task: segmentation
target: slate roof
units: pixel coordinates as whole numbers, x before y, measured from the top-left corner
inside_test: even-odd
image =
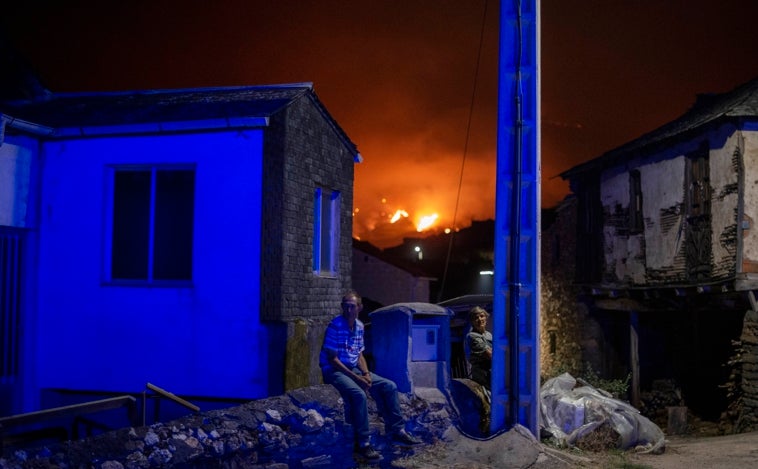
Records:
[[[199,120],[243,116],[269,116],[309,90],[304,84],[283,87],[215,88],[179,90],[158,90],[98,93],[67,93],[55,94],[48,99],[8,101],[0,104],[2,112],[21,119],[50,127],[88,126],[148,123],[167,121]]]
[[[240,122],[250,118],[268,118],[303,96],[312,101],[351,151],[359,158],[356,146],[331,116],[316,95],[311,83],[288,84],[259,86],[201,88],[184,89],[80,93],[56,93],[32,99],[13,100],[0,102],[0,112],[6,115],[8,120],[18,119],[53,129],[70,128],[132,126],[170,122],[208,122],[215,121]],[[53,131],[49,136],[55,138],[57,132]]]
[[[589,170],[602,169],[616,165],[622,160],[668,145],[679,139],[686,138],[691,135],[702,131],[706,128],[730,120],[758,119],[758,77],[728,92],[717,94],[707,94],[699,95],[694,105],[680,117],[638,138],[607,152],[596,158],[574,167],[560,174],[563,179],[568,179]]]

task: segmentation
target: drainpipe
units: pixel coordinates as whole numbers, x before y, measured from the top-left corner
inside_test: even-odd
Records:
[[[13,129],[39,136],[49,136],[54,134],[55,129],[50,127],[15,118],[6,114],[0,113],[0,145],[2,145],[4,141],[6,127],[9,127]]]

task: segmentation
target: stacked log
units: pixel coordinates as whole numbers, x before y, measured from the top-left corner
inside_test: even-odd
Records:
[[[640,399],[640,412],[661,428],[667,428],[669,416],[668,408],[685,406],[681,391],[674,380],[670,379],[660,379],[652,382],[651,389],[641,392]]]
[[[738,419],[735,430],[739,432],[752,431],[758,429],[758,311],[748,311],[744,318],[742,334],[740,338],[741,344],[740,360],[741,364],[741,399]]]

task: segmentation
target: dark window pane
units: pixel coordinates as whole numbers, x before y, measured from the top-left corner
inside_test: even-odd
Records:
[[[161,170],[156,172],[156,189],[154,243],[154,257],[153,278],[159,280],[192,280],[192,261],[195,173],[191,170]]]
[[[150,213],[150,190],[151,175],[149,171],[117,171],[114,177],[114,197],[112,251],[112,265],[111,276],[115,279],[147,279],[148,265]]]
[[[642,232],[644,225],[642,206],[641,175],[639,171],[635,170],[630,172],[630,233],[637,233]]]
[[[320,256],[320,264],[319,268],[322,273],[327,273],[331,271],[332,247],[332,195],[327,191],[323,191],[321,199],[321,213]]]
[[[314,196],[314,222],[313,259],[313,270],[318,273],[321,269],[321,239],[322,209],[321,211],[322,203],[321,201],[323,196],[321,188],[316,188]]]

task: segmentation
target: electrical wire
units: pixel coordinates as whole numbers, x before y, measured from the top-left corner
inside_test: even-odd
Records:
[[[452,228],[450,234],[447,253],[446,254],[443,275],[437,298],[438,303],[442,300],[452,251],[453,241],[457,219],[457,215],[462,187],[463,178],[471,131],[471,126],[477,88],[479,77],[480,67],[489,0],[485,0],[481,26],[473,84],[470,102],[463,153],[453,216]]]

